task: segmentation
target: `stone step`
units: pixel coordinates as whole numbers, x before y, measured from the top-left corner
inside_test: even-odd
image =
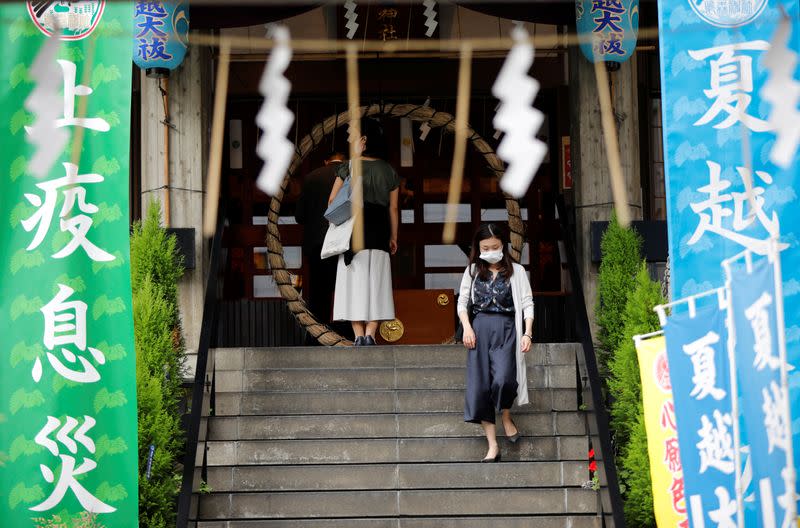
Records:
[[[284,465],[289,464],[307,465],[330,464],[412,463],[477,462],[486,452],[486,439],[477,436],[473,438],[377,439],[343,440],[277,440],[215,441],[207,443],[208,466]],[[586,437],[578,436],[561,437],[524,437],[516,444],[501,443],[502,459],[509,461],[582,461],[587,459],[588,441]],[[198,449],[197,465],[202,464],[202,452]]]
[[[410,346],[380,346],[367,349],[350,347],[306,347],[284,348],[228,348],[215,350],[217,371],[275,368],[279,369],[296,368],[368,368],[391,367],[453,367],[464,366],[466,359],[466,349],[459,345]],[[575,353],[581,353],[580,344],[569,343],[567,344],[536,344],[526,357],[527,365],[558,365],[575,366]]]
[[[587,461],[569,461],[565,462],[504,462],[493,464],[459,463],[447,464],[397,464],[337,465],[212,467],[208,469],[208,484],[213,492],[294,491],[331,491],[425,489],[492,488],[579,487],[589,478]]]
[[[205,520],[221,519],[286,518],[300,519],[309,518],[360,517],[510,515],[594,513],[597,509],[597,492],[574,488],[549,489],[545,488],[520,489],[424,490],[313,492],[247,493],[212,493],[203,497],[199,509],[199,518]]]
[[[317,391],[253,392],[236,392],[220,393],[216,395],[215,416],[257,415],[338,414],[457,412],[464,412],[464,390],[377,390],[372,391],[338,391],[334,393]],[[576,389],[530,389],[529,394],[530,403],[514,412],[521,413],[551,411],[576,411],[578,406]]]
[[[296,369],[280,369],[229,371],[216,372],[216,392],[261,391],[267,390],[314,391],[395,389],[401,390],[418,389],[464,389],[466,384],[466,368],[462,367],[398,368]],[[527,367],[528,389],[545,388],[577,388],[577,382],[574,366],[542,366],[532,365]]]
[[[411,517],[392,519],[356,519],[352,518],[336,519],[296,519],[221,521],[202,521],[197,524],[197,528],[484,528],[488,527],[501,528],[602,528],[602,519],[595,515],[573,515],[555,516],[543,515],[538,516],[446,517],[415,518]]]
[[[213,441],[228,440],[252,440],[354,438],[475,437],[481,430],[479,425],[464,422],[462,412],[446,413],[406,414],[264,416],[214,417],[210,419],[208,438]],[[586,419],[584,413],[574,412],[523,414],[515,417],[515,422],[522,435],[531,437],[581,435],[586,435]],[[505,435],[502,421],[498,421],[498,435]]]

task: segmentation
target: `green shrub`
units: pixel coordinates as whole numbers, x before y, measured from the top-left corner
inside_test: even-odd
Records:
[[[627,526],[646,528],[656,528],[649,462],[647,440],[642,406],[640,404],[637,416],[633,418],[633,423],[629,443],[622,448],[620,463],[621,467],[620,473],[625,483],[625,499],[624,512]]]
[[[644,527],[655,526],[649,464],[641,394],[641,378],[633,336],[653,332],[660,328],[657,314],[653,311],[653,307],[664,302],[659,284],[651,280],[646,265],[643,261],[635,277],[634,286],[622,313],[623,330],[621,339],[609,363],[610,376],[608,386],[612,398],[611,413],[611,425],[619,454],[618,462],[621,480],[625,488],[625,508],[626,522],[631,526]]]
[[[598,337],[601,348],[599,358],[601,368],[606,372],[610,354],[617,349],[623,336],[623,315],[628,297],[633,289],[634,279],[641,261],[641,238],[634,230],[622,228],[618,222],[615,214],[613,214],[601,241],[601,250],[602,260],[599,268],[598,293],[595,311],[596,319],[599,329]]]
[[[131,259],[135,345],[137,356],[137,389],[139,432],[139,511],[140,525],[150,528],[172,527],[175,523],[176,499],[181,477],[179,458],[184,442],[184,436],[180,424],[181,417],[180,408],[184,348],[180,330],[180,318],[177,297],[177,282],[183,272],[182,265],[176,255],[174,237],[170,237],[160,225],[160,204],[153,203],[143,224],[135,224],[131,240]],[[149,479],[146,474],[151,444],[155,447]]]

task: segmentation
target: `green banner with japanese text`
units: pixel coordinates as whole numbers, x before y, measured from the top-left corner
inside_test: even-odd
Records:
[[[0,191],[0,329],[0,525],[16,528],[47,526],[95,526],[128,528],[138,526],[136,363],[133,342],[129,234],[129,143],[130,139],[132,4],[127,2],[43,2],[0,4]],[[35,176],[29,161],[56,147],[56,161],[43,177]],[[42,140],[33,110],[56,119],[52,135]],[[57,54],[33,64],[51,34],[61,35]],[[58,135],[68,132],[66,144],[59,144]],[[41,71],[52,74],[40,83]]]

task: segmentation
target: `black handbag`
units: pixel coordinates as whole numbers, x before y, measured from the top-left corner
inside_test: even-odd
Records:
[[[468,317],[471,324],[474,319],[475,315],[473,312],[473,293],[475,278],[473,276],[472,281],[470,288],[469,298],[467,304],[467,309]],[[454,335],[454,339],[458,342],[463,343],[463,336],[464,330],[463,325],[459,317],[458,322],[456,330]]]

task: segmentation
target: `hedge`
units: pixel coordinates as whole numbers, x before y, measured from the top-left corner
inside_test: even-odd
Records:
[[[131,239],[131,266],[135,344],[137,359],[137,380],[139,460],[139,525],[151,528],[173,527],[176,521],[176,500],[180,485],[181,473],[179,462],[184,442],[184,434],[181,428],[182,379],[185,351],[181,333],[177,291],[177,284],[183,272],[182,262],[176,252],[176,240],[163,229],[160,223],[161,208],[158,202],[151,204],[143,223],[135,223]],[[153,453],[149,477],[147,473],[151,446]]]
[[[633,339],[635,335],[650,333],[660,328],[657,314],[653,311],[653,307],[664,302],[659,283],[652,281],[647,270],[646,264],[642,262],[636,275],[632,290],[622,313],[623,330],[621,339],[609,363],[610,376],[608,386],[612,398],[611,413],[611,425],[619,454],[619,471],[624,491],[626,523],[630,526],[655,527],[651,481],[641,391],[641,379],[637,355]]]
[[[612,213],[611,219],[601,241],[601,250],[602,260],[599,268],[598,293],[595,310],[596,321],[599,328],[598,338],[600,343],[599,360],[602,371],[606,373],[611,353],[618,348],[623,336],[623,315],[628,297],[632,291],[634,282],[641,260],[641,238],[634,230],[621,227],[617,220],[616,215]]]

